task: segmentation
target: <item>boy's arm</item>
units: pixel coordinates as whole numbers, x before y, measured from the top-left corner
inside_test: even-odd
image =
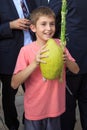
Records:
[[[19,87],[21,84],[25,82],[27,78],[31,75],[34,70],[36,69],[40,62],[45,63],[47,63],[41,59],[45,57],[49,57],[43,53],[49,50],[44,48],[47,46],[45,44],[44,47],[43,45],[39,51],[38,51],[36,56],[33,62],[29,64],[26,68],[20,71],[19,71],[15,74],[13,74],[11,82],[11,86],[15,89]],[[22,63],[23,62],[24,62],[22,59],[21,65]],[[22,51],[21,54],[23,53]],[[20,57],[19,58],[20,60]]]
[[[35,69],[38,65],[36,61],[34,61],[29,65],[25,68],[25,69],[21,71],[16,74],[15,74],[12,76],[11,85],[14,89],[18,88],[30,75]]]
[[[66,64],[67,68],[73,73],[77,74],[79,71],[79,67],[75,61],[70,61],[72,60],[67,59]]]
[[[64,53],[63,58],[67,68],[73,73],[77,74],[79,71],[80,70],[78,64],[74,61],[76,60],[72,60],[68,57],[72,57],[71,56],[68,51],[65,50]]]

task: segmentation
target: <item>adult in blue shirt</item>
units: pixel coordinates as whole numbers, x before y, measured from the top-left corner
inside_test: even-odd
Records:
[[[15,96],[17,92],[17,89],[15,90],[11,88],[11,79],[14,69],[17,57],[21,47],[25,44],[26,44],[32,41],[33,39],[32,35],[29,30],[29,27],[30,21],[24,17],[23,11],[21,7],[20,0],[0,0],[0,79],[2,82],[2,103],[4,114],[5,123],[7,126],[9,130],[18,130],[19,124],[19,122],[17,118],[17,111],[15,105]],[[34,0],[24,0],[25,5],[27,9],[28,14],[29,13],[35,8],[36,8],[36,4],[35,4]]]

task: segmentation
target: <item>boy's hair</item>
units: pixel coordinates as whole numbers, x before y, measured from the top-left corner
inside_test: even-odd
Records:
[[[43,6],[39,6],[41,7],[34,9],[30,15],[30,19],[32,24],[36,25],[37,20],[42,16],[54,17],[52,18],[56,19],[55,13],[48,7]]]

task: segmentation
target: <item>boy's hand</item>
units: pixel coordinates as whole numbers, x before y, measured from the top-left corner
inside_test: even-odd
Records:
[[[68,60],[68,58],[65,50],[64,49],[63,56],[63,60],[65,64]]]
[[[46,65],[46,63],[43,59],[43,58],[47,58],[48,56],[48,55],[44,53],[50,50],[46,49],[47,44],[46,46],[45,44],[44,46],[42,46],[40,50],[38,52],[36,56],[36,60],[35,58],[37,64],[41,63],[45,63]]]

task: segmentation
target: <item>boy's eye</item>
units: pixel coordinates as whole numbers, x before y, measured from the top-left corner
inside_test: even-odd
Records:
[[[46,25],[46,23],[42,23],[41,25]]]
[[[50,23],[50,25],[55,25],[54,21],[53,23]]]
[[[55,25],[55,23],[51,23],[48,25],[53,26]],[[45,23],[40,24],[44,26],[48,24]]]

